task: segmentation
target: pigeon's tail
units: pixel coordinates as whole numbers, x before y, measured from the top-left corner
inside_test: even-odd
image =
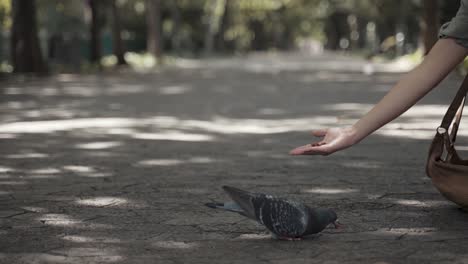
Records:
[[[211,202],[213,203],[205,203],[205,206],[216,209],[221,209],[229,211],[238,213],[244,215],[245,215],[244,212],[240,206],[233,202],[229,202],[223,203]]]
[[[251,193],[234,187],[227,186],[223,186],[224,191],[231,197],[234,202],[240,206],[245,213],[247,217],[254,219],[256,219],[255,212],[254,208],[253,207],[252,201],[251,201],[254,196],[255,195]]]
[[[213,202],[211,203],[205,203],[205,206],[215,209],[224,209],[224,203],[221,203]]]

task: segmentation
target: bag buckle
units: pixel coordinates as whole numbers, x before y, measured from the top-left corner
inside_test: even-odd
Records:
[[[454,144],[451,139],[450,137],[447,129],[439,126],[437,129],[437,133],[440,135],[442,135],[444,140],[444,144],[443,151],[440,158],[442,162],[443,161],[447,161],[451,159],[452,155],[452,151]]]

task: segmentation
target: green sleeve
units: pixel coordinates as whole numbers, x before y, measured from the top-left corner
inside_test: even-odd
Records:
[[[439,34],[439,38],[451,38],[455,39],[457,43],[467,48],[468,48],[468,0],[461,0],[460,7],[455,17],[450,21],[444,24],[441,28]]]

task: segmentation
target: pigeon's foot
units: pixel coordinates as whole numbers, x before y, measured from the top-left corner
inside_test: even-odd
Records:
[[[336,220],[333,224],[336,230],[337,229],[344,229],[344,225],[340,223],[337,221]]]

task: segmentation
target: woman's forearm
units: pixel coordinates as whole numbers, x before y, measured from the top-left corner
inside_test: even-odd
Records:
[[[434,46],[421,64],[403,77],[387,94],[387,95],[353,126],[354,129],[356,142],[361,140],[373,132],[402,114],[428,93],[456,67],[468,54],[468,49],[457,44],[454,39],[440,39]]]

